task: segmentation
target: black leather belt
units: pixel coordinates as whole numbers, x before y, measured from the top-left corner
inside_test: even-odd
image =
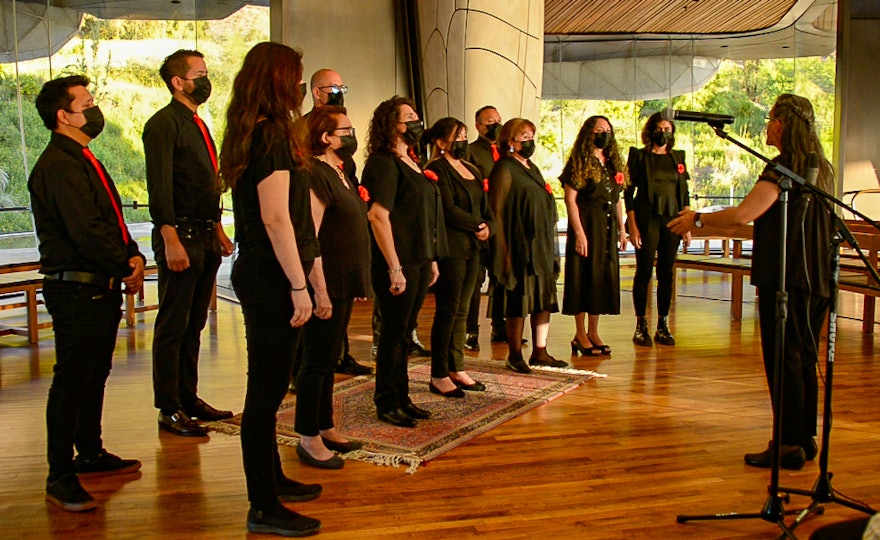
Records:
[[[66,281],[94,285],[107,288],[109,290],[113,290],[119,286],[119,280],[114,277],[108,277],[95,273],[80,271],[65,271],[54,274],[46,274],[44,277],[45,280],[56,281]]]
[[[202,219],[186,217],[178,217],[176,223],[178,227],[196,228],[208,230],[212,230],[217,222],[212,219]]]

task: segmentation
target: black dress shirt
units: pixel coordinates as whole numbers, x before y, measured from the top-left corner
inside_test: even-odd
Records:
[[[469,144],[469,152],[468,161],[477,166],[482,176],[481,179],[488,178],[495,164],[495,160],[492,151],[492,142],[480,135],[477,140]]]
[[[83,154],[83,146],[69,137],[53,132],[47,146],[34,166],[28,182],[39,245],[41,274],[53,274],[64,271],[85,271],[118,278],[130,275],[129,258],[140,255],[137,244],[128,233],[128,244],[124,241],[115,209],[98,173]],[[108,185],[118,207],[121,208],[121,200],[113,182],[105,168]]]
[[[157,112],[145,125],[142,138],[145,152],[147,185],[149,194],[149,208],[153,223],[158,228],[164,225],[174,226],[179,218],[190,218],[220,221],[220,193],[216,180],[216,172],[204,137],[194,118],[194,113],[180,101],[172,99],[171,103]],[[214,148],[214,143],[209,134],[210,145]]]

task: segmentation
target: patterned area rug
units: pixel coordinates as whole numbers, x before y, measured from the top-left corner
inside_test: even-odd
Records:
[[[337,429],[347,437],[364,443],[364,449],[343,455],[344,459],[353,459],[397,467],[404,463],[408,465],[407,472],[412,473],[422,464],[479,435],[513,418],[569,392],[589,380],[606,376],[594,372],[569,369],[537,368],[528,376],[505,369],[503,363],[496,360],[468,359],[468,374],[488,387],[485,392],[468,392],[464,399],[444,398],[429,392],[427,383],[430,379],[430,362],[411,359],[409,369],[411,398],[415,404],[431,411],[433,415],[430,420],[419,421],[418,427],[413,429],[397,427],[378,421],[372,399],[375,385],[374,376],[356,376],[337,383],[333,394]],[[294,429],[295,398],[291,396],[282,403],[278,415],[277,434],[279,443],[294,447],[299,441]],[[239,434],[240,415],[224,421],[207,424],[212,430],[235,435]]]

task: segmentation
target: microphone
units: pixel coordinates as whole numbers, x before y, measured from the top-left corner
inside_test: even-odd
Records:
[[[661,111],[661,117],[665,120],[670,121],[677,120],[695,122],[705,122],[714,125],[732,124],[734,121],[734,117],[730,115],[679,110],[675,110],[670,108]]]
[[[818,177],[819,171],[819,158],[817,153],[814,151],[809,154],[805,176],[806,183],[812,185],[816,185]]]

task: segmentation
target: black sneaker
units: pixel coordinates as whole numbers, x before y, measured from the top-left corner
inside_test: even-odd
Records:
[[[75,474],[70,474],[50,483],[47,479],[46,492],[46,500],[58,506],[65,511],[76,512],[82,512],[92,510],[96,508],[97,504],[95,500],[89,493],[84,490]]]
[[[464,349],[468,351],[480,351],[479,336],[477,333],[467,333],[464,345]]]
[[[280,505],[271,513],[251,508],[247,516],[247,530],[254,533],[267,533],[290,537],[302,537],[312,535],[318,532],[321,527],[321,522],[316,519],[301,515]]]
[[[279,499],[283,502],[302,502],[315,499],[322,494],[322,486],[319,484],[304,484],[288,478],[284,477],[278,483],[277,493]]]
[[[77,474],[81,475],[120,474],[134,473],[141,468],[141,462],[134,459],[123,459],[102,449],[102,451],[95,458],[89,459],[85,458],[81,455],[77,455],[75,462]]]

